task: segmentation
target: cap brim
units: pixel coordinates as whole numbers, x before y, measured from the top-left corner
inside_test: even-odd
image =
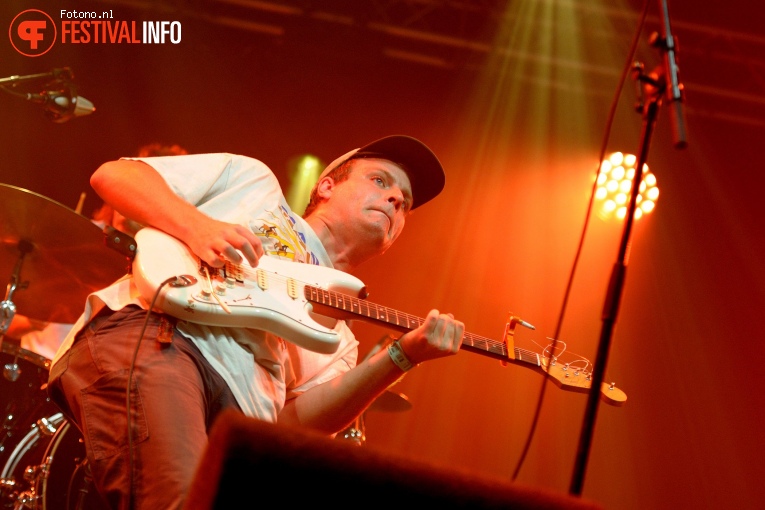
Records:
[[[407,173],[411,184],[413,199],[412,210],[433,199],[442,191],[445,185],[445,174],[440,162],[433,152],[422,142],[412,137],[404,135],[391,135],[372,142],[362,147],[349,152],[338,158],[328,165],[322,173],[319,179],[325,176],[330,171],[349,159],[361,157],[377,157],[389,160],[402,166]]]

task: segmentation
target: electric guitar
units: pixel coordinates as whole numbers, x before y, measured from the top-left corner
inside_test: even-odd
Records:
[[[137,249],[132,268],[134,280],[142,297],[159,309],[179,319],[212,326],[249,327],[267,331],[306,349],[321,353],[334,353],[339,345],[339,335],[333,328],[338,319],[350,320],[357,319],[378,324],[400,332],[407,332],[420,326],[424,319],[366,301],[366,287],[360,279],[336,269],[293,261],[271,256],[261,257],[255,269],[244,262],[239,265],[228,263],[222,268],[212,268],[191,252],[185,244],[161,231],[146,226],[136,234]],[[505,341],[498,341],[465,332],[461,349],[533,369],[549,377],[562,389],[583,393],[590,392],[591,372],[530,351],[514,347],[512,340],[515,323],[512,317],[505,329]],[[601,390],[602,400],[615,406],[626,402],[626,394],[612,384],[603,383]]]

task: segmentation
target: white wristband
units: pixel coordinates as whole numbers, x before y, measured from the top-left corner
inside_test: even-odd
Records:
[[[407,357],[403,350],[400,346],[397,339],[388,346],[388,353],[393,362],[404,372],[411,370],[415,366],[411,362]]]

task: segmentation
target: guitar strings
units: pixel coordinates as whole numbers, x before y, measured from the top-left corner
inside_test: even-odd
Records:
[[[230,275],[241,275],[257,282],[259,271],[267,275],[270,281],[278,282],[286,285],[290,280],[307,287],[315,288],[323,295],[329,297],[331,304],[333,298],[337,307],[356,312],[362,315],[361,309],[366,308],[376,313],[375,318],[391,324],[401,325],[401,321],[394,322],[388,319],[392,317],[406,320],[407,328],[412,329],[409,324],[415,323],[419,326],[424,322],[422,318],[337,291],[326,289],[318,285],[307,282],[294,277],[287,277],[266,269],[249,267],[245,265],[226,262],[223,269]],[[474,346],[483,344],[487,346],[485,350],[493,352],[499,351],[504,355],[509,357],[509,353],[505,342],[465,332],[464,338],[470,341],[469,345]],[[540,355],[536,352],[514,346],[516,357],[528,356],[535,357]],[[346,308],[350,304],[353,308]]]
[[[291,281],[303,286],[316,289],[318,295],[328,301],[313,300],[316,302],[380,320],[389,324],[401,326],[401,319],[406,320],[406,329],[415,329],[410,325],[414,323],[418,326],[425,322],[422,318],[337,291],[326,289],[317,284],[310,283],[294,277],[288,277],[264,268],[254,268],[227,262],[223,269],[228,276],[240,275],[251,280],[258,281],[258,271],[267,276],[269,282],[280,283],[285,286]],[[515,346],[512,357],[506,343],[467,332],[464,332],[463,344],[481,348],[488,352],[500,353],[504,357],[526,361],[532,360],[537,366],[546,367],[547,371],[553,366],[560,356],[555,357],[551,351],[547,356],[549,347],[542,349],[542,354]],[[591,363],[585,357],[565,365],[581,371],[587,375]],[[546,365],[542,362],[546,359],[551,361]],[[584,361],[584,367],[580,366],[579,361]],[[561,354],[567,350],[564,342],[564,349]],[[240,282],[245,280],[234,277]],[[219,275],[217,268],[214,274]],[[366,314],[361,311],[366,308]]]
[[[579,358],[569,362],[559,361],[572,368],[577,369],[586,374],[590,374],[592,370],[592,363],[585,357],[572,351],[568,351],[566,342],[558,338],[557,342],[552,338],[548,337],[546,338],[551,342],[545,347],[532,339],[532,342],[539,346],[542,351],[542,356],[551,360],[551,363],[557,363],[566,352]],[[562,349],[558,355],[552,352],[553,346],[560,347],[562,344]]]

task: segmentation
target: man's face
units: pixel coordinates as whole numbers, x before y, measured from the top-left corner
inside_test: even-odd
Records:
[[[336,219],[342,215],[341,225],[348,230],[347,242],[360,242],[371,243],[369,248],[374,249],[375,245],[381,253],[388,249],[403,230],[405,219],[411,208],[412,202],[412,192],[409,178],[402,168],[389,160],[369,158],[358,158],[353,161],[353,166],[348,178],[334,186],[331,200]]]

